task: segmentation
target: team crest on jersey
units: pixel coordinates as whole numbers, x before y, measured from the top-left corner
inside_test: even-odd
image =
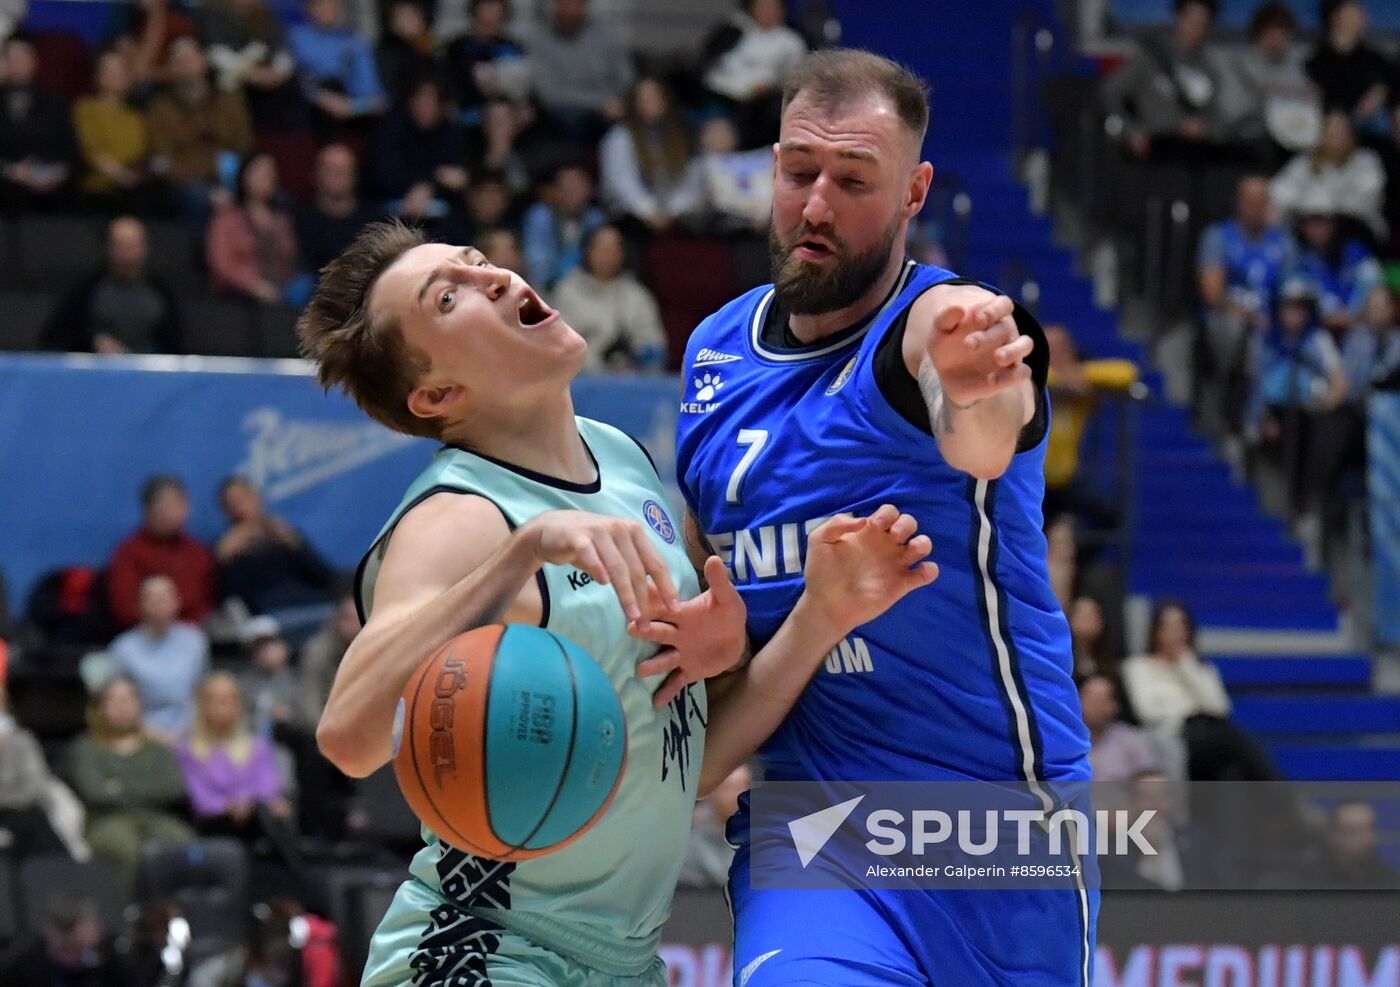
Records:
[[[650,527],[669,544],[674,544],[675,538],[675,529],[669,517],[663,507],[656,500],[647,500],[644,504],[642,510],[645,519]]]
[[[842,389],[852,375],[857,361],[857,357],[852,357],[843,368],[837,377],[827,389],[824,394],[827,396],[832,396]]]
[[[682,402],[680,409],[682,413],[704,414],[714,410],[720,404],[716,399],[726,384],[720,371],[707,371],[691,378],[695,392],[693,400]]]

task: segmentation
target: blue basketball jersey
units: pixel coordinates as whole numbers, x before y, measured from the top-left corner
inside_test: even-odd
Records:
[[[1072,677],[1069,628],[1048,581],[1042,514],[1044,441],[1018,454],[1000,480],[978,481],[944,463],[934,438],[901,415],[881,391],[872,364],[878,346],[923,291],[955,275],[908,261],[890,298],[864,327],[801,349],[774,349],[761,338],[764,321],[775,296],[771,286],[752,290],[699,325],[687,347],[677,443],[677,474],[688,504],[716,552],[723,557],[748,608],[750,632],[759,643],[774,633],[800,596],[807,533],[841,511],[865,515],[887,502],[914,516],[932,541],[941,576],[841,642],[762,753],[769,776],[777,779],[1087,781],[1087,738]]]

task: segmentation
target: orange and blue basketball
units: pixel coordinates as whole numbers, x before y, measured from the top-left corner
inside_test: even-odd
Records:
[[[621,780],[626,754],[625,718],[616,692],[605,671],[578,645],[543,629],[521,625],[493,625],[469,631],[450,640],[420,666],[404,689],[394,729],[394,769],[402,792],[419,819],[447,843],[479,856],[506,862],[541,856],[562,848],[586,832],[603,815]]]

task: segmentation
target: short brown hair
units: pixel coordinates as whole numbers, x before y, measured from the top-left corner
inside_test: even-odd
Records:
[[[421,231],[396,221],[366,224],[349,248],[324,268],[316,290],[297,323],[302,354],[317,364],[317,379],[326,390],[338,385],[366,414],[397,432],[433,438],[440,437],[440,421],[416,416],[408,409],[407,398],[427,370],[427,357],[407,344],[396,318],[385,314],[373,319],[368,310],[368,299],[379,276],[403,254],[427,241]]]
[[[889,100],[904,125],[921,143],[927,130],[929,119],[929,88],[919,76],[896,62],[866,50],[833,48],[812,53],[803,60],[789,78],[783,90],[782,110],[783,114],[800,95],[822,108],[834,108],[865,95],[876,93]]]
[[[1254,11],[1248,27],[1248,37],[1255,42],[1266,32],[1275,29],[1281,29],[1292,34],[1297,28],[1297,22],[1293,13],[1286,4],[1279,2],[1271,2],[1263,4]]]

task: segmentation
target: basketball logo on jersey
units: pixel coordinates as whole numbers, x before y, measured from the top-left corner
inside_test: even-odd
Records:
[[[825,396],[831,396],[840,391],[850,378],[856,365],[857,357],[852,357],[842,369],[837,377],[825,392]]]
[[[674,544],[675,538],[675,529],[669,517],[662,506],[654,500],[647,500],[644,504],[642,510],[645,519],[650,527],[669,544]]]

